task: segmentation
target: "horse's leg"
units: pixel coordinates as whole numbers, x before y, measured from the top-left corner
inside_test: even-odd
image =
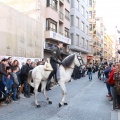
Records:
[[[65,100],[67,93],[65,85],[65,83],[60,83],[60,85],[62,89],[62,100],[59,104],[59,108],[60,107],[64,104],[64,105],[68,105],[66,101]]]
[[[35,99],[35,103],[37,107],[41,107],[37,100],[38,88],[40,84],[41,80],[39,79],[35,79],[34,84],[34,89]]]
[[[41,90],[41,91],[45,97],[49,104],[52,104],[52,102],[46,94],[46,87],[47,81],[41,81],[41,87],[42,85]]]

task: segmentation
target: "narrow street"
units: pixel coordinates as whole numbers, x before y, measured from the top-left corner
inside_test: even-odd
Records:
[[[118,114],[117,112],[112,110],[112,105],[106,97],[107,92],[105,84],[103,81],[99,81],[97,78],[97,73],[95,74],[93,74],[93,80],[91,83],[88,79],[88,76],[85,77],[78,80],[73,81],[67,84],[67,96],[68,106],[64,106],[60,108],[58,106],[59,101],[60,103],[61,97],[61,91],[60,87],[56,86],[54,88],[53,87],[51,91],[47,92],[53,103],[52,105],[48,105],[43,95],[40,93],[38,97],[41,104],[41,108],[36,108],[36,106],[34,104],[34,96],[31,96],[31,98],[21,98],[18,102],[12,103],[6,106],[2,107],[0,107],[0,120],[118,120],[117,118]]]

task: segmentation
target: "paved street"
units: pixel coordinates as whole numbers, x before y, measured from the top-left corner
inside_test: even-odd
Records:
[[[88,81],[88,77],[85,77],[78,80],[73,81],[67,84],[67,88],[68,94],[67,98],[68,102],[68,106],[64,106],[60,108],[58,108],[58,103],[60,102],[61,98],[61,91],[60,87],[56,86],[50,91],[48,93],[48,97],[49,95],[53,103],[52,105],[48,105],[44,97],[40,92],[39,96],[39,100],[41,104],[42,107],[40,108],[36,108],[34,104],[34,96],[33,96],[30,98],[24,98],[20,99],[17,103],[8,104],[10,105],[4,107],[0,107],[0,120],[117,120],[117,118],[119,115],[116,111],[112,111],[112,105],[109,101],[108,98],[105,97],[107,93],[105,85],[103,82],[104,81],[99,81],[97,78],[97,74],[94,74],[93,76],[93,80],[92,82]]]

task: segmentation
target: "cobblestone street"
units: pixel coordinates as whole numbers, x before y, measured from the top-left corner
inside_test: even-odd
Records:
[[[106,97],[107,91],[104,82],[97,79],[97,73],[95,74],[93,74],[93,80],[91,83],[88,79],[88,76],[85,77],[78,80],[73,81],[67,84],[67,96],[68,106],[64,106],[60,108],[58,106],[59,101],[60,103],[61,97],[61,91],[60,87],[56,86],[54,88],[53,87],[51,91],[47,92],[53,103],[52,105],[48,105],[43,95],[40,93],[38,97],[41,104],[41,108],[36,108],[36,106],[34,104],[34,96],[31,96],[31,98],[21,98],[18,102],[9,104],[9,105],[2,107],[0,107],[0,120],[118,120],[117,116],[118,117],[119,116],[117,112],[112,110],[112,105]]]

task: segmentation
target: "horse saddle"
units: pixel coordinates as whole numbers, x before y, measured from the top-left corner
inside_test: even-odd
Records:
[[[44,65],[44,70],[47,71],[53,71],[53,69],[48,59],[47,60]]]

